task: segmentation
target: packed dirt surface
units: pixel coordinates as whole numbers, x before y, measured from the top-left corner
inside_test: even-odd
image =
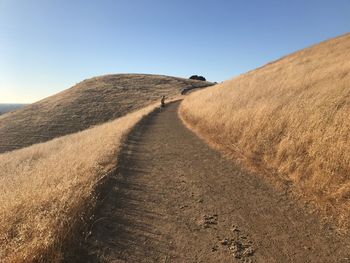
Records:
[[[178,103],[169,104],[162,112],[157,111],[142,121],[130,135],[123,150],[117,171],[107,186],[92,229],[92,233],[87,242],[85,255],[80,258],[85,262],[268,262],[350,262],[350,245],[349,240],[338,235],[332,228],[320,223],[317,217],[289,198],[287,194],[277,191],[260,177],[245,171],[237,164],[224,158],[184,126],[177,115]]]

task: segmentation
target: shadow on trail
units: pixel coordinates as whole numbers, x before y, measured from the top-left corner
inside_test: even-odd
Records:
[[[141,196],[158,194],[155,192],[147,193],[150,189],[136,179],[148,172],[140,168],[135,164],[143,161],[145,152],[142,152],[142,136],[154,122],[154,116],[161,113],[158,108],[154,112],[140,121],[129,135],[119,157],[117,170],[110,176],[102,190],[100,198],[101,200],[96,212],[97,217],[92,227],[91,237],[88,241],[88,245],[84,262],[109,262],[112,260],[117,260],[123,262],[136,262],[142,256],[146,261],[148,257],[150,261],[156,260],[152,255],[162,256],[166,258],[168,248],[164,244],[164,236],[157,232],[155,223],[166,219],[162,215],[150,210],[145,207],[146,200],[139,197]],[[150,241],[153,244],[151,251],[147,245]],[[135,245],[139,248],[135,250]],[[149,251],[146,255],[144,251]],[[162,195],[161,191],[157,192]],[[132,252],[129,248],[133,248]]]

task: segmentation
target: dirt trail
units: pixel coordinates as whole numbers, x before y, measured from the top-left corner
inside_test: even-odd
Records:
[[[338,236],[332,229],[321,225],[315,216],[308,213],[285,195],[276,191],[260,177],[248,173],[232,162],[225,159],[217,152],[210,148],[195,135],[184,127],[177,115],[178,103],[171,104],[161,113],[156,112],[142,121],[130,135],[121,157],[120,166],[106,189],[106,195],[97,214],[97,219],[87,246],[88,256],[83,262],[270,262],[350,262],[350,242]]]

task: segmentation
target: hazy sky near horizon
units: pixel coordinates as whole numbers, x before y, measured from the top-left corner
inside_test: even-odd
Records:
[[[112,73],[149,73],[188,77],[193,74],[200,74],[212,81],[226,80],[297,50],[350,31],[350,0],[236,0],[175,0],[98,0],[0,0],[0,103],[33,102],[63,90],[89,77]]]

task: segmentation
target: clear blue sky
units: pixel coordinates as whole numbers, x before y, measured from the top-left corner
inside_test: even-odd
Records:
[[[200,74],[213,81],[222,81],[255,68],[289,53],[350,31],[350,0],[344,0],[210,0],[94,0],[0,0],[0,102],[32,102],[63,90],[86,78],[109,73],[152,73],[187,77],[193,74]]]

